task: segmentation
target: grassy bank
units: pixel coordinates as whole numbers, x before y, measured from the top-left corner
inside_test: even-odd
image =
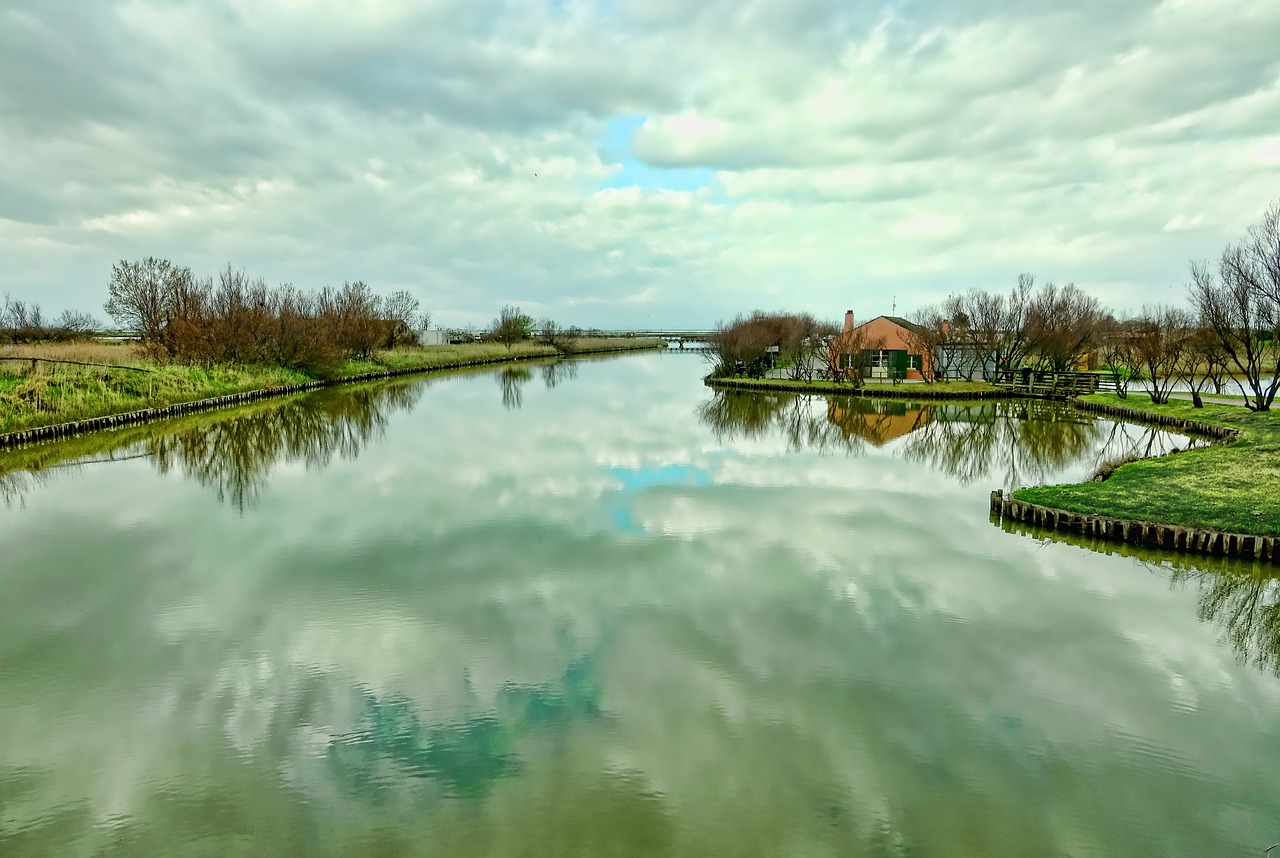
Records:
[[[314,381],[310,376],[283,368],[234,365],[200,366],[155,363],[133,343],[82,343],[78,344],[22,346],[0,349],[0,358],[23,358],[19,360],[0,360],[0,434],[228,395]],[[509,349],[501,344],[479,343],[458,345],[414,347],[378,352],[368,359],[347,361],[338,373],[342,377],[378,372],[443,369],[475,362],[558,356],[555,348],[531,343],[519,343]],[[578,342],[577,352],[662,347],[662,340],[614,339],[586,339]],[[71,365],[54,361],[77,361]]]
[[[1211,405],[1195,410],[1188,401],[1173,401],[1164,405],[1153,405],[1148,398],[1131,395],[1126,400],[1109,393],[1084,397],[1089,401],[1231,427],[1242,432],[1239,439],[1231,443],[1122,465],[1106,482],[1021,489],[1014,494],[1016,499],[1070,511],[1181,526],[1262,535],[1280,535],[1280,420],[1280,413],[1256,413],[1239,406]]]
[[[809,381],[770,378],[760,379],[738,378],[709,379],[713,385],[720,382],[726,382],[739,389],[750,389],[754,387],[764,390],[793,390],[798,393],[842,394],[847,395],[855,393],[874,397],[878,393],[887,393],[893,397],[903,396],[923,400],[927,400],[940,394],[944,398],[951,398],[962,394],[1005,392],[985,382],[960,380],[929,383],[894,383],[886,381],[867,381],[860,390],[847,384],[819,380]]]

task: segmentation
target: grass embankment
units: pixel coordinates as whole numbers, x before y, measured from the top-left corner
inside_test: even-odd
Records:
[[[935,394],[943,394],[948,397],[959,394],[1004,392],[1000,389],[983,381],[958,380],[928,383],[895,383],[887,381],[868,381],[859,389],[850,385],[820,380],[808,381],[776,378],[754,379],[742,377],[710,379],[713,384],[717,381],[731,382],[735,387],[759,387],[763,389],[777,389],[780,385],[799,392],[845,394],[859,393],[873,397],[878,392],[890,392],[892,396],[905,395],[924,400]]]
[[[0,358],[39,358],[33,370],[29,360],[0,360],[0,434],[251,391],[264,390],[313,381],[314,377],[284,368],[234,365],[204,366],[156,363],[132,343],[92,343],[20,346],[0,348]],[[388,371],[441,369],[475,362],[559,356],[553,347],[520,342],[509,349],[501,344],[477,343],[443,346],[424,346],[378,352],[369,359],[348,361],[339,369],[339,378]],[[663,344],[661,340],[617,339],[585,339],[577,342],[577,352],[655,348]],[[47,362],[57,360],[112,366],[85,366]]]
[[[1113,394],[1095,394],[1083,399],[1100,403],[1231,427],[1242,433],[1236,442],[1125,464],[1104,482],[1027,488],[1014,492],[1015,499],[1075,512],[1187,527],[1260,535],[1280,535],[1280,412],[1255,413],[1239,406],[1211,405],[1195,410],[1189,401],[1175,400],[1163,405],[1153,405],[1148,398],[1132,394],[1125,400]]]

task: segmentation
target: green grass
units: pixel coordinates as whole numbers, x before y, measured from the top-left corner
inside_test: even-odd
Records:
[[[64,365],[42,362],[33,373],[26,362],[0,361],[0,434],[38,427],[227,395],[312,381],[308,375],[278,367],[227,365],[209,367],[155,363],[135,351],[115,346],[87,348],[92,354],[72,357],[136,366],[151,372]],[[378,352],[371,359],[346,361],[338,374],[343,377],[392,370],[432,370],[475,361],[557,356],[555,349],[531,343],[519,343],[509,349],[501,344],[480,343],[458,345],[417,347]],[[663,345],[661,340],[621,339],[584,339],[577,344],[578,351],[657,348]],[[66,357],[63,350],[35,346],[26,353],[50,357]]]
[[[560,354],[552,347],[529,342],[515,344],[509,349],[502,344],[485,343],[413,347],[379,352],[369,359],[346,361],[340,371],[340,375],[349,376],[372,372],[413,369],[426,370],[457,365],[471,361],[500,360],[537,357],[555,357]],[[662,347],[665,343],[659,339],[633,339],[585,338],[576,342],[575,353],[581,353],[607,349],[650,349]]]
[[[909,394],[916,399],[927,400],[934,393],[953,394],[1001,391],[992,385],[982,381],[956,380],[952,381],[929,383],[918,383],[866,382],[862,388],[871,395],[880,390]],[[850,394],[856,391],[851,385],[817,380],[811,382],[788,379],[766,379],[726,378],[721,380],[733,382],[735,386],[758,386],[775,388],[780,385],[792,388],[797,392],[832,393]]]
[[[1113,394],[1095,394],[1084,399],[1156,414],[1164,414],[1237,428],[1243,435],[1234,442],[1126,464],[1103,483],[1037,487],[1017,490],[1016,499],[1071,511],[1196,528],[1207,528],[1258,535],[1280,535],[1280,412],[1256,413],[1235,405],[1209,405],[1195,410],[1189,401],[1176,400],[1158,407],[1144,397],[1121,399]]]
[[[90,367],[43,366],[36,374],[22,376],[0,375],[0,433],[191,401],[230,394],[295,384],[308,380],[306,376],[278,367],[220,366],[210,367],[171,365],[154,366],[151,372],[135,372],[119,369],[95,370]]]

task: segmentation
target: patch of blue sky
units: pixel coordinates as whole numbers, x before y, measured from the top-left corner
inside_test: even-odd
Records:
[[[656,190],[660,189],[691,192],[708,188],[718,203],[731,204],[713,170],[708,167],[664,167],[649,165],[635,156],[633,142],[635,135],[645,120],[642,115],[613,118],[607,122],[605,133],[600,142],[600,156],[606,163],[616,165],[616,169],[598,185],[598,189],[637,187],[644,190]]]
[[[678,486],[699,487],[712,485],[711,476],[707,469],[690,464],[682,465],[673,464],[656,467],[628,468],[612,468],[608,472],[621,483],[621,497],[605,506],[615,527],[622,533],[639,534],[644,532],[643,525],[634,518],[628,503],[628,498],[648,488],[662,486]]]
[[[711,484],[711,477],[707,469],[690,464],[671,464],[662,466],[635,468],[612,468],[609,473],[620,482],[624,493],[632,493],[654,486],[706,486]]]

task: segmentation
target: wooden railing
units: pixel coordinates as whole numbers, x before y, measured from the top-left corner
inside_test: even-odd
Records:
[[[1024,368],[1017,370],[999,370],[992,383],[999,387],[1036,396],[1067,399],[1084,394],[1116,389],[1115,377],[1110,373],[1091,371],[1060,371]]]

